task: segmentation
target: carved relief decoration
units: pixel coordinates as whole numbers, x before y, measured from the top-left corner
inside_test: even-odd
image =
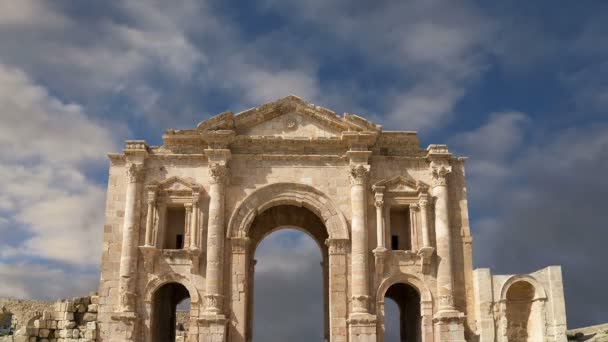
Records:
[[[363,185],[366,183],[368,175],[369,175],[369,170],[370,166],[368,165],[351,165],[349,171],[349,178],[352,186],[353,185]]]
[[[140,163],[131,163],[127,164],[127,171],[126,169],[127,179],[128,183],[139,183],[143,181],[145,174],[145,172],[144,165]]]

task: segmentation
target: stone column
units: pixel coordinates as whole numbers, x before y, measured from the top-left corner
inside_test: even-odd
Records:
[[[383,193],[380,191],[376,191],[374,196],[376,201],[374,202],[376,209],[376,224],[377,242],[377,246],[376,250],[380,251],[381,250],[386,250],[385,243],[386,240],[385,235],[384,211],[383,207],[384,203],[383,198]],[[378,186],[373,190],[377,190]]]
[[[419,250],[418,236],[417,225],[417,217],[416,213],[419,209],[417,204],[413,203],[409,205],[409,223],[410,227],[409,231],[410,235],[409,237],[410,241],[410,250],[412,251]]]
[[[453,284],[451,233],[449,218],[449,204],[447,182],[447,176],[451,170],[450,165],[442,165],[434,167],[432,171],[433,175],[432,194],[435,199],[435,228],[437,244],[437,253],[439,257],[437,276],[439,311],[454,311]]]
[[[452,260],[452,245],[451,230],[449,216],[449,204],[448,175],[451,171],[448,158],[444,158],[431,161],[431,167],[433,180],[432,185],[432,195],[435,200],[435,231],[436,237],[438,262],[437,269],[437,288],[438,310],[434,317],[436,340],[450,342],[464,342],[464,323],[465,315],[457,310],[454,303],[454,299],[453,286],[454,286]]]
[[[366,196],[366,188],[369,169],[369,165],[351,165],[350,170],[351,194],[352,218],[352,223],[351,228],[352,232],[351,259],[352,267],[352,309],[354,313],[369,313],[369,308],[368,255],[368,242],[366,226],[366,211],[367,207]]]
[[[373,251],[375,260],[375,285],[378,286],[381,281],[384,274],[386,256],[388,251],[385,245],[386,237],[384,199],[383,201],[384,193],[384,186],[373,186],[375,202],[374,202],[376,209],[376,224],[377,246]]]
[[[151,190],[148,191],[147,206],[146,228],[145,235],[145,247],[153,247],[153,229],[155,209],[156,192]]]
[[[198,240],[199,215],[198,198],[198,194],[193,198],[192,207],[192,211],[190,221],[190,249],[195,250],[199,249]]]
[[[192,203],[184,203],[185,213],[185,223],[184,232],[183,245],[183,249],[189,249],[190,245],[191,245],[192,233],[191,229],[193,217],[193,207]]]
[[[120,312],[134,312],[136,296],[135,292],[136,264],[137,260],[138,234],[138,224],[137,205],[139,201],[139,197],[140,187],[143,181],[144,173],[143,163],[138,164],[134,163],[128,163],[126,174],[127,180],[124,219],[122,234],[122,244],[119,275],[119,294],[120,298],[119,305]]]
[[[351,231],[351,280],[352,310],[349,319],[349,330],[350,342],[369,342],[376,341],[376,316],[370,314],[369,301],[370,303],[369,281],[368,252],[368,233],[366,228],[367,216],[366,212],[367,206],[366,196],[367,188],[367,181],[370,165],[358,163],[356,164],[351,164],[350,171],[352,216]]]
[[[430,238],[430,233],[428,225],[428,195],[425,193],[419,195],[419,200],[418,204],[420,209],[420,220],[422,235],[422,240],[423,248],[431,247]]]
[[[225,237],[224,230],[224,185],[227,174],[227,168],[225,164],[213,163],[209,165],[210,186],[209,191],[210,200],[209,211],[207,250],[207,259],[206,278],[205,313],[210,314],[221,314],[223,311],[223,302],[224,298],[222,289],[223,263],[223,250]]]

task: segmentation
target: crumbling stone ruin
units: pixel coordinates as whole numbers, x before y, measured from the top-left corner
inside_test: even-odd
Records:
[[[420,146],[416,133],[390,131],[355,114],[340,115],[291,96],[236,114],[225,112],[202,122],[192,129],[165,131],[162,146],[150,146],[144,141],[127,141],[123,153],[108,155],[110,160],[99,295],[59,302],[16,320],[23,325],[14,336],[14,341],[147,341],[250,342],[253,335],[253,294],[256,246],[272,231],[292,226],[308,233],[320,246],[323,258],[325,339],[332,342],[372,342],[385,340],[385,297],[395,300],[400,308],[401,340],[421,342],[567,342],[566,319],[561,268],[554,265],[530,274],[493,275],[488,268],[473,270],[464,158],[453,156],[445,145]],[[192,305],[188,313],[177,312],[178,304],[189,298]]]
[[[69,300],[62,300],[52,303],[18,300],[0,300],[0,309],[6,316],[11,315],[16,318],[14,322],[14,329],[6,336],[0,337],[0,342],[34,342],[38,341],[47,342],[86,342],[95,341],[97,337],[97,315],[100,297],[93,293],[91,296],[74,298]]]

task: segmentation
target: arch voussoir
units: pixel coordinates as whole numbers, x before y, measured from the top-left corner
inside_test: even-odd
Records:
[[[248,195],[237,207],[231,216],[228,226],[227,237],[232,238],[247,237],[249,234],[248,230],[257,214],[272,207],[280,205],[290,205],[307,208],[318,216],[327,225],[328,235],[331,239],[349,239],[348,226],[345,219],[341,213],[329,198],[317,189],[309,185],[297,183],[274,183],[261,188]]]

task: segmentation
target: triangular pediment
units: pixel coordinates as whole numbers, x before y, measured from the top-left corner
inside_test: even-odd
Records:
[[[157,187],[160,191],[179,192],[190,192],[199,188],[200,187],[187,180],[177,177],[171,177],[167,179],[156,183],[151,185]]]
[[[220,114],[202,122],[197,126],[197,130],[234,130],[237,135],[262,136],[302,137],[339,137],[342,132],[378,131],[382,128],[356,115],[346,114],[342,117],[327,109],[307,102],[292,95],[236,114],[235,115],[229,112]]]
[[[391,192],[418,192],[419,190],[429,188],[423,183],[415,180],[404,176],[398,176],[388,179],[382,180],[374,184],[374,188],[384,187],[384,191]]]

